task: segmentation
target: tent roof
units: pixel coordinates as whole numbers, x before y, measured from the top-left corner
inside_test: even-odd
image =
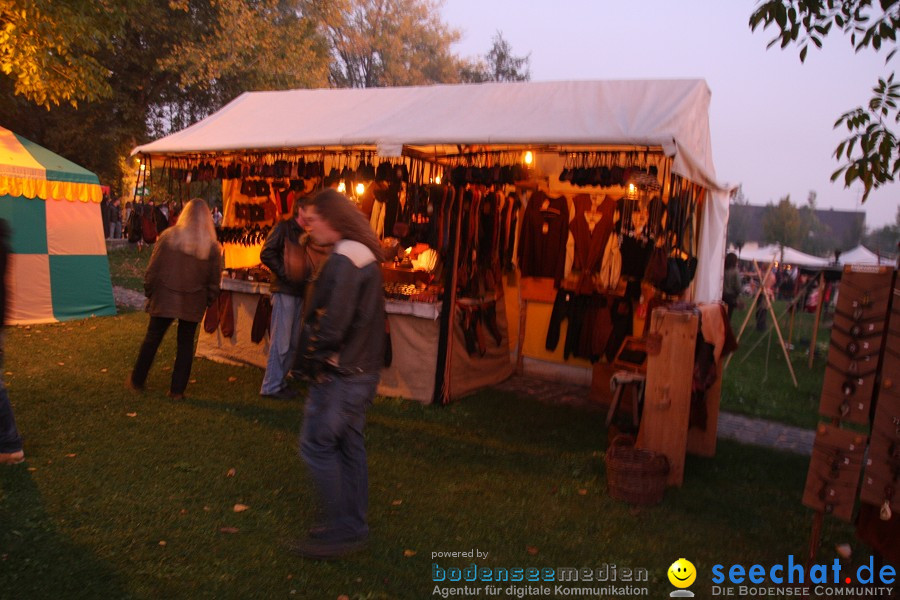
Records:
[[[838,262],[842,265],[851,264],[876,265],[893,265],[895,261],[884,257],[879,258],[876,254],[861,245],[840,254]]]
[[[661,147],[673,159],[673,171],[705,186],[718,189],[712,159],[708,114],[710,91],[704,80],[624,80],[503,83],[355,89],[318,89],[244,93],[216,113],[183,130],[137,148],[132,153],[167,155],[304,148],[376,147],[381,155],[398,156],[404,145],[426,153],[455,150],[456,145],[526,145],[593,146],[616,145]]]
[[[94,173],[43,147],[0,126],[0,177],[9,177],[78,183],[99,184],[99,179]]]
[[[804,253],[791,247],[784,247],[782,256],[782,249],[776,245],[770,245],[755,249],[741,252],[739,258],[742,260],[754,260],[768,262],[776,260],[789,264],[807,267],[828,267],[831,263],[829,260]]]

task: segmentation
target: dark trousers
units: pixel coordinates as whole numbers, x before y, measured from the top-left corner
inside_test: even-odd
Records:
[[[194,350],[194,336],[198,323],[179,319],[177,331],[177,347],[170,388],[170,394],[184,394],[190,375]],[[174,319],[170,318],[151,316],[145,337],[142,344],[131,376],[133,384],[138,387],[143,387],[159,346],[166,332]]]
[[[368,496],[368,480],[367,457],[364,442],[364,429],[367,409],[374,399],[379,378],[379,374],[366,374],[350,377],[330,375],[323,381],[311,384],[306,402],[304,419],[300,436],[300,453],[307,465],[319,497],[320,525],[324,527],[323,538],[336,542],[365,539],[369,532],[367,520]]]

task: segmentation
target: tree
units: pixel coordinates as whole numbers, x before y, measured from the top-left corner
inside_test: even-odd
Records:
[[[895,222],[884,226],[869,233],[865,238],[865,245],[870,249],[882,255],[886,254],[891,256],[896,255],[900,241],[900,207],[898,207]]]
[[[308,3],[306,10],[318,23],[323,36],[327,39],[331,53],[330,80],[335,87],[354,87],[361,88],[454,82],[458,80],[459,61],[451,51],[451,45],[459,39],[459,32],[445,25],[440,19],[439,3],[433,0],[314,0]]]
[[[811,42],[819,49],[833,28],[848,36],[855,52],[869,47],[876,51],[887,51],[886,64],[897,50],[897,30],[900,23],[900,2],[889,0],[874,3],[870,0],[763,0],[750,17],[749,26],[754,32],[761,23],[765,29],[774,24],[777,34],[769,43],[768,48],[778,43],[782,49],[792,44],[800,46],[799,56],[802,63],[805,59]],[[895,83],[892,71],[886,78],[880,78],[866,107],[860,107],[847,111],[836,120],[834,128],[845,126],[850,134],[834,150],[834,157],[841,165],[832,175],[832,182],[842,176],[846,188],[858,181],[864,186],[863,203],[872,191],[893,180],[900,169],[900,146],[893,129],[900,120],[898,101],[900,97],[900,83]]]
[[[830,228],[823,224],[817,216],[817,193],[810,189],[806,205],[798,209],[803,236],[798,248],[804,252],[820,256],[830,251],[834,243],[831,237]]]
[[[783,247],[788,246],[797,247],[801,242],[808,232],[804,229],[802,220],[799,211],[790,201],[790,197],[786,196],[780,200],[778,205],[768,204],[763,216],[762,223],[763,241],[767,244],[776,243]]]
[[[94,56],[124,24],[122,3],[118,0],[71,0],[63,3],[53,0],[0,0],[0,70],[13,81],[13,92],[46,109],[65,102],[76,106],[79,100],[94,100],[111,95],[107,68]]]
[[[461,80],[468,83],[478,83],[490,81],[503,82],[530,81],[530,53],[524,56],[513,56],[511,44],[504,39],[501,31],[497,31],[492,40],[492,47],[484,57],[475,59],[471,61],[463,61],[460,73]]]
[[[746,238],[749,225],[749,218],[747,206],[749,206],[749,200],[744,194],[741,186],[739,186],[732,197],[729,210],[729,216],[726,239],[728,244],[733,245],[739,253],[747,240]]]
[[[62,104],[47,112],[22,93],[16,93],[16,79],[0,75],[0,122],[15,123],[15,131],[93,170],[119,194],[124,174],[135,169],[136,163],[124,160],[135,145],[184,127],[213,112],[245,90],[272,89],[289,85],[323,85],[327,84],[327,55],[325,41],[315,33],[315,23],[301,13],[298,1],[278,0],[173,0],[165,2],[137,2],[105,0],[102,5],[118,10],[117,21],[128,25],[105,32],[104,42],[88,55],[105,70],[109,91],[106,96],[76,105]]]

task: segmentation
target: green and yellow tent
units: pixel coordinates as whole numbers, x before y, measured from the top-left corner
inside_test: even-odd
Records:
[[[42,323],[116,314],[100,210],[102,194],[97,176],[72,162],[0,126],[0,217],[8,221],[11,232],[11,252],[7,283],[9,292],[7,322],[11,324]]]

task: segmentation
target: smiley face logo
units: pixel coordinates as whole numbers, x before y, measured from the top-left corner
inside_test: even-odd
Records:
[[[667,574],[670,582],[675,588],[686,588],[692,585],[696,578],[697,573],[693,564],[684,558],[680,558],[669,567]]]

